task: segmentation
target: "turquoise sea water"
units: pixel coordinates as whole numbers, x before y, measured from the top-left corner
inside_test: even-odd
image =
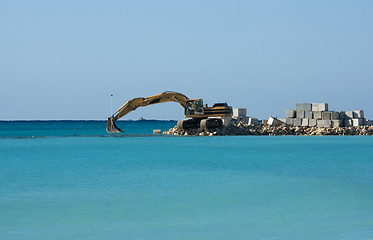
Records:
[[[155,121],[121,122],[117,124],[127,132],[113,137],[105,133],[105,122],[83,122],[61,121],[57,122],[0,122],[0,239],[147,239],[359,239],[373,239],[373,136],[240,136],[218,137],[183,137],[150,135],[155,127],[166,131],[176,123]]]

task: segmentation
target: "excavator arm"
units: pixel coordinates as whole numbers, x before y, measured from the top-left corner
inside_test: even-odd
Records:
[[[185,110],[188,97],[178,92],[167,91],[160,94],[144,98],[143,97],[135,98],[130,100],[117,110],[112,116],[108,118],[107,127],[107,133],[116,133],[123,132],[116,126],[115,121],[118,120],[129,113],[135,110],[139,107],[144,107],[150,105],[167,102],[178,102]]]

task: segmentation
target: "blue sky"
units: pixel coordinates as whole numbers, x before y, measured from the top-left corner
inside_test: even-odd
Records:
[[[373,118],[372,93],[373,85],[373,1],[152,1],[1,1],[0,10],[0,120],[27,119],[106,119],[110,114],[110,94],[114,94],[113,101],[115,110],[134,97],[149,96],[168,90],[178,91],[192,98],[202,98],[209,106],[215,102],[226,102],[235,107],[246,107],[248,115],[260,118],[272,116],[284,117],[285,109],[294,108],[296,102],[328,102],[330,110],[347,110],[364,109],[366,117]],[[183,119],[183,109],[176,103],[166,103],[139,109],[127,115],[123,119],[137,119],[141,116],[150,119]]]

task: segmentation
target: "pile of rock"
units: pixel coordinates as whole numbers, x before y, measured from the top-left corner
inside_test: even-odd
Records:
[[[187,131],[178,129],[177,126],[166,131],[162,134],[180,135],[191,136],[211,136],[218,135],[222,136],[229,135],[373,135],[373,126],[358,126],[327,128],[314,127],[302,126],[288,126],[290,125],[273,126],[261,124],[256,125],[250,124],[246,124],[241,122],[238,124],[234,124],[224,128],[220,129],[216,129],[212,131],[208,131],[196,129],[188,130]]]
[[[285,123],[290,126],[321,127],[336,127],[365,126],[368,121],[364,117],[364,110],[346,111],[328,111],[328,103],[296,103],[296,109],[287,109],[285,114],[287,119],[280,119]]]

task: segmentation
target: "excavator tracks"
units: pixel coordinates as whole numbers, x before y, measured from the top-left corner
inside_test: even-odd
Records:
[[[192,129],[203,130],[209,131],[217,128],[221,128],[223,125],[222,119],[218,118],[208,118],[206,119],[186,119],[178,121],[177,125],[178,129],[183,130],[188,130]]]

